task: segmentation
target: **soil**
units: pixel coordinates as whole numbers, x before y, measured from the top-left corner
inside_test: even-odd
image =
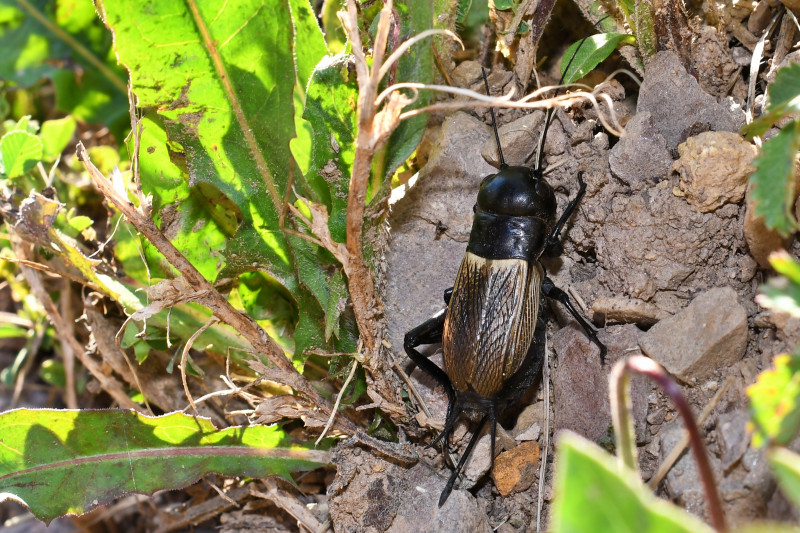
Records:
[[[340,470],[328,501],[337,531],[528,531],[536,527],[540,485],[544,491],[541,527],[546,526],[555,446],[560,431],[571,430],[599,443],[610,442],[607,376],[614,361],[644,351],[676,374],[696,413],[700,413],[720,389],[724,391],[702,426],[730,526],[757,520],[797,520],[765,465],[763,453],[749,445],[745,391],[775,355],[793,347],[799,339],[797,327],[759,308],[753,301],[758,287],[769,273],[761,267],[766,251],[787,244],[758,226],[749,227],[745,187],[755,149],[737,135],[745,117],[735,57],[743,53],[721,41],[715,28],[703,27],[691,74],[676,53],[660,52],[648,63],[641,88],[633,93],[614,81],[607,90],[627,131],[618,140],[598,125],[597,112],[587,106],[556,113],[545,149],[545,176],[557,193],[560,212],[577,191],[577,173],[582,172],[588,190],[563,233],[563,254],[558,259],[542,259],[549,276],[573,298],[599,329],[599,337],[609,348],[606,364],[601,366],[598,352],[559,304],[551,303],[549,376],[550,412],[546,412],[541,382],[501,418],[507,434],[497,453],[530,445],[531,428],[538,446],[530,465],[515,463],[513,480],[495,468],[493,478],[480,443],[470,462],[486,462],[475,481],[465,476],[442,509],[436,507],[437,496],[453,466],[436,450],[422,448],[441,429],[448,402],[443,390],[429,377],[414,368],[402,350],[404,334],[444,307],[443,290],[451,287],[469,237],[476,191],[483,177],[497,171],[487,161],[497,160],[488,113],[458,111],[434,118],[426,135],[427,163],[403,197],[392,206],[385,303],[389,324],[388,339],[430,412],[430,416],[411,403],[406,431],[420,458],[415,466],[402,469],[384,458],[376,469],[369,448],[343,448],[339,453]],[[656,386],[642,380],[632,386],[641,473],[648,481],[680,438],[683,426],[674,407]],[[708,520],[700,481],[690,454],[684,454],[659,485],[655,493]],[[543,120],[516,112],[500,114],[501,143],[516,165],[531,157]],[[451,440],[457,457],[462,453],[476,422],[464,419]],[[466,62],[457,66],[453,79],[474,80],[477,64]],[[718,327],[686,328],[699,317],[720,318]],[[511,73],[496,67],[490,79],[512,84]],[[547,463],[542,485],[539,479],[539,448]],[[427,347],[433,361],[441,366],[439,347]],[[700,352],[690,361],[672,361],[693,350]],[[416,522],[406,514],[412,500]]]

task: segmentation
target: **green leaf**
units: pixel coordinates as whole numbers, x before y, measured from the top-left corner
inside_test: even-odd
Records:
[[[390,192],[389,178],[414,152],[422,139],[427,121],[427,115],[422,114],[402,121],[390,137],[385,146],[376,156],[373,166],[373,175],[368,196],[368,201],[381,196],[380,189],[384,195]],[[398,61],[395,82],[415,82],[428,84],[433,82],[434,65],[430,42],[426,40],[415,44]],[[404,0],[395,4],[395,9],[399,13],[401,30],[401,41],[409,38],[431,28],[434,17],[429,0]],[[417,96],[416,101],[405,109],[406,111],[425,107],[431,100],[433,94],[429,91],[421,91]]]
[[[791,62],[789,65],[779,70],[772,84],[770,84],[768,92],[768,109],[787,108],[787,112],[795,112],[800,111],[800,65]]]
[[[749,177],[752,185],[752,198],[755,203],[755,214],[763,218],[766,226],[777,231],[783,236],[787,236],[799,227],[792,214],[795,165],[795,160],[800,144],[800,120],[795,120],[786,126],[774,137],[763,143],[760,154],[752,161],[756,171]]]
[[[340,21],[337,15],[342,6],[342,2],[331,1],[323,2],[322,9],[320,16],[322,23],[327,44],[330,50],[334,54],[345,54],[348,48],[347,37]]]
[[[159,417],[146,417],[131,411],[113,410],[34,410],[20,409],[0,415],[0,432],[3,436],[3,445],[0,449],[0,491],[26,505],[37,518],[47,521],[65,514],[81,514],[129,493],[151,494],[155,491],[183,487],[212,472],[233,476],[265,477],[271,475],[280,475],[288,479],[290,472],[314,468],[329,461],[329,453],[293,446],[289,447],[285,434],[277,426],[234,427],[219,431],[206,419],[175,413]]]
[[[62,153],[69,143],[75,133],[76,127],[76,121],[74,117],[70,115],[61,119],[45,121],[42,125],[40,135],[43,145],[44,160],[53,161]]]
[[[743,127],[742,132],[749,138],[762,135],[777,121],[790,114],[800,112],[800,65],[793,63],[778,70],[774,80],[769,86],[767,92],[767,99],[768,103],[764,114],[750,124]]]
[[[27,132],[18,130],[6,133],[0,140],[0,171],[10,178],[19,177],[33,169],[42,158],[43,152],[43,147],[42,142],[37,136]]]
[[[785,251],[781,251],[772,254],[769,259],[771,266],[780,274],[787,277],[791,282],[800,285],[800,263],[793,257]]]
[[[148,122],[153,136],[144,144],[140,160],[144,192],[154,195],[154,216],[174,244],[210,281],[254,271],[267,272],[297,298],[302,283],[314,288],[316,279],[324,276],[326,266],[319,260],[295,262],[295,255],[316,255],[315,247],[302,239],[288,240],[280,225],[290,175],[302,184],[288,146],[295,134],[294,107],[298,76],[308,75],[295,72],[294,54],[310,54],[315,62],[324,51],[314,20],[298,20],[298,41],[306,37],[317,44],[296,43],[292,17],[314,17],[310,9],[289,9],[288,0],[249,0],[230,10],[204,3],[198,5],[172,0],[152,4],[137,2],[110,2],[101,6],[104,19],[115,35],[115,48],[122,62],[130,69],[133,86],[141,106],[158,108],[158,115]],[[316,316],[327,304],[327,295],[314,291],[317,302],[308,301],[313,308],[299,308]],[[302,57],[297,64],[309,65],[309,57]],[[160,258],[145,246],[148,257]]]
[[[800,456],[786,448],[778,447],[773,447],[768,452],[768,456],[773,472],[784,495],[793,503],[796,508],[800,509]]]
[[[186,166],[185,154],[173,151],[178,147],[170,144],[167,131],[162,120],[154,114],[150,114],[142,119],[143,132],[141,137],[140,176],[144,193],[152,196],[154,218],[157,224],[170,235],[172,242],[208,280],[215,280],[225,265],[224,251],[230,239],[234,237],[242,221],[242,211],[216,187],[205,183],[190,188],[190,176]],[[154,277],[169,277],[172,267],[168,265],[163,257],[145,238],[141,243]]]
[[[25,338],[27,335],[27,330],[17,325],[6,322],[2,322],[0,325],[0,339],[19,338]]]
[[[564,54],[561,66],[561,74],[565,84],[573,83],[591,72],[597,65],[610,56],[615,49],[622,44],[635,44],[635,38],[631,35],[623,33],[603,33],[590,36],[571,45]]]
[[[312,135],[311,165],[305,179],[316,195],[316,200],[326,206],[329,216],[328,224],[334,241],[346,242],[346,215],[350,176],[355,153],[356,105],[358,94],[355,76],[348,71],[349,56],[325,57],[313,72],[310,80],[303,117],[311,127]]]
[[[32,86],[44,78],[53,79],[56,90],[56,109],[75,115],[78,119],[92,123],[97,122],[109,125],[117,138],[121,141],[125,129],[129,128],[126,80],[126,75],[115,63],[115,57],[110,53],[111,37],[97,18],[93,4],[86,0],[52,2],[47,0],[1,0],[0,4],[6,9],[6,23],[0,29],[0,49],[7,51],[0,58],[0,79],[13,82],[25,88]]]
[[[501,11],[509,10],[515,7],[516,3],[512,0],[497,0],[493,3],[496,10]]]
[[[774,368],[766,370],[760,374],[756,382],[745,390],[750,402],[749,407],[754,428],[753,441],[755,447],[770,443],[785,445],[792,441],[800,428],[800,354],[782,354],[774,357]]]
[[[134,1],[107,2],[101,5],[102,16],[114,34],[116,52],[129,71],[141,107],[157,107],[174,160],[187,174],[170,177],[185,180],[194,187],[204,183],[212,188],[211,201],[231,201],[243,218],[236,234],[227,244],[225,257],[219,254],[222,241],[202,243],[190,235],[193,226],[184,225],[172,238],[180,250],[193,261],[203,256],[219,263],[214,270],[231,275],[262,268],[290,287],[296,275],[289,248],[278,223],[290,173],[289,140],[294,136],[293,93],[295,87],[292,22],[287,2],[248,0],[238,3],[236,9],[222,9],[224,4],[190,4],[177,0],[149,3]],[[160,173],[152,162],[147,164],[158,174],[148,179],[156,185]],[[153,146],[163,160],[166,146]],[[144,162],[152,150],[145,150],[141,155]],[[204,272],[212,282],[217,277]],[[161,194],[171,193],[165,185]]]
[[[62,389],[66,389],[66,372],[63,362],[52,359],[49,359],[42,362],[39,371],[39,375],[46,383]],[[76,377],[75,389],[78,394],[82,393],[86,387],[86,379],[79,372]]]
[[[616,461],[593,443],[572,433],[564,432],[559,439],[554,487],[555,500],[551,509],[551,524],[553,533],[594,533],[600,531],[612,531],[622,533],[711,533],[712,529],[697,518],[681,509],[655,497],[631,471],[618,471]]]
[[[766,285],[759,286],[759,294],[755,297],[758,304],[764,307],[787,313],[800,318],[800,264],[786,252],[782,251],[771,254],[769,260],[774,269],[783,276],[770,278]]]
[[[332,334],[338,338],[340,334],[339,319],[341,314],[345,307],[346,301],[348,294],[345,278],[341,270],[337,270],[329,279],[330,295],[326,311],[325,334],[325,339],[329,340]]]
[[[321,58],[329,53],[323,34],[319,26],[315,15],[308,0],[290,0],[295,32],[295,44],[296,66],[298,80],[304,92],[313,71]]]

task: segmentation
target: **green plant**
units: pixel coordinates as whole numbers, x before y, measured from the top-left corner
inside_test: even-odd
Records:
[[[764,115],[755,120],[742,129],[748,139],[762,135],[778,121],[789,122],[783,125],[779,133],[765,142],[753,163],[756,169],[750,178],[753,199],[755,203],[755,213],[763,218],[767,227],[774,229],[785,237],[799,228],[793,214],[796,166],[795,162],[800,146],[800,120],[795,118],[791,121],[792,115],[800,111],[800,65],[792,64],[779,70],[767,91],[768,102]]]
[[[386,413],[376,412],[375,422],[391,432],[391,418],[406,414],[381,355],[372,269],[381,247],[379,229],[393,171],[415,150],[425,127],[425,115],[399,117],[401,112],[425,106],[430,97],[395,92],[379,103],[376,96],[393,81],[429,82],[434,74],[430,47],[418,41],[431,34],[431,5],[414,0],[358,12],[353,1],[339,14],[349,41],[334,57],[306,0],[240,3],[236,9],[212,9],[208,3],[162,2],[97,2],[96,8],[108,30],[98,23],[91,2],[83,1],[73,13],[59,3],[0,3],[0,41],[17,44],[30,38],[47,46],[0,65],[12,108],[34,107],[41,78],[86,83],[69,107],[59,95],[57,108],[72,114],[39,124],[26,118],[6,123],[0,143],[0,179],[5,187],[3,213],[10,234],[3,255],[20,267],[7,269],[8,280],[27,288],[39,326],[6,380],[19,380],[46,331],[86,369],[119,406],[142,412],[173,409],[168,396],[139,375],[127,352],[143,367],[166,360],[166,372],[178,369],[190,408],[201,409],[191,394],[192,377],[206,381],[214,360],[231,361],[256,385],[268,380],[289,389],[267,392],[256,401],[285,399],[276,419],[326,420],[334,429],[352,435],[359,427],[342,411],[367,391]],[[82,434],[115,434],[119,417],[136,416],[131,412],[37,411],[20,427],[13,412],[1,416],[16,428],[15,454],[32,458],[42,428],[58,429],[72,454],[67,458],[40,457],[27,461],[3,461],[7,492],[23,500],[40,517],[48,519],[65,512],[83,512],[122,493],[183,486],[207,472],[260,476],[308,468],[327,461],[325,454],[282,452],[289,440],[280,428],[215,431],[200,419],[181,418],[206,436],[277,434],[281,438],[238,440],[237,455],[276,456],[271,468],[258,472],[229,458],[233,452],[198,439],[192,474],[177,481],[155,469],[144,485],[128,473],[111,482],[118,490],[80,482],[89,475],[78,464],[114,465],[116,454],[151,456],[180,470],[182,462],[160,442],[148,441],[135,448],[117,433],[113,446],[101,440],[102,453],[80,440]],[[109,373],[90,352],[67,314],[74,289],[67,281],[58,287],[39,273],[45,268],[80,286],[87,324]],[[117,146],[78,143],[77,158],[58,159],[78,129],[98,120],[108,121]],[[77,488],[54,498],[45,492],[20,490],[17,481],[33,470],[48,478],[65,474]],[[48,365],[44,375],[65,387],[68,405],[75,407],[80,368],[65,354],[63,366]],[[348,377],[336,402],[313,382],[346,373]],[[78,77],[72,69],[51,68],[48,62],[61,55],[93,73]],[[124,101],[127,91],[115,58],[130,74],[131,105]],[[113,113],[90,99],[103,90]],[[93,190],[74,184],[80,178],[93,180],[102,197]],[[107,212],[88,209],[102,198],[112,208]],[[132,127],[126,145],[119,116]],[[23,335],[19,329],[7,328],[6,335]],[[341,46],[334,31],[330,46]],[[344,312],[348,295],[353,312]],[[231,383],[228,396],[240,393]],[[127,426],[125,436],[139,431]]]

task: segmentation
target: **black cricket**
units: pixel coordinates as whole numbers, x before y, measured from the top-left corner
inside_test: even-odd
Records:
[[[560,255],[560,232],[580,201],[586,188],[580,171],[577,176],[579,191],[556,220],[557,205],[553,189],[542,176],[543,146],[553,113],[547,113],[534,168],[507,165],[504,160],[494,113],[490,108],[500,163],[499,172],[485,177],[480,184],[469,242],[453,287],[444,292],[446,308],[406,334],[403,346],[409,357],[423,370],[445,387],[449,401],[444,429],[430,446],[442,441],[444,451],[449,450],[449,436],[460,414],[467,409],[483,414],[465,450],[440,497],[439,506],[444,504],[487,422],[490,422],[492,468],[495,454],[495,440],[498,415],[507,407],[519,399],[540,373],[544,358],[546,323],[543,315],[542,298],[546,296],[561,302],[581,325],[600,350],[601,361],[605,360],[606,348],[598,339],[594,331],[573,306],[568,296],[547,277],[539,258]],[[442,343],[444,370],[417,351],[418,345]],[[484,70],[484,81],[488,95],[489,89]]]

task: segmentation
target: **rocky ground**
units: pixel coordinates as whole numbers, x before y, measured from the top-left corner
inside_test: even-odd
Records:
[[[748,213],[746,181],[756,149],[737,134],[746,117],[736,87],[731,92],[717,80],[689,75],[676,54],[661,51],[651,62],[637,94],[628,94],[617,80],[606,84],[626,133],[617,140],[597,125],[597,113],[589,107],[556,113],[546,144],[546,177],[557,192],[561,209],[577,190],[576,174],[582,170],[588,191],[565,231],[563,256],[543,262],[550,276],[576,300],[609,349],[606,365],[600,365],[599,352],[560,304],[551,304],[549,377],[549,412],[545,410],[544,387],[538,386],[504,415],[494,473],[489,473],[489,437],[482,437],[455,492],[441,509],[435,506],[450,470],[438,450],[421,448],[442,427],[447,398],[431,379],[416,369],[410,374],[431,415],[420,410],[408,428],[405,449],[417,451],[419,462],[400,466],[357,445],[338,450],[336,480],[329,490],[331,518],[337,531],[419,531],[423,522],[427,531],[526,531],[536,526],[540,486],[545,491],[541,525],[546,524],[555,443],[561,431],[571,430],[600,443],[611,443],[607,375],[615,360],[642,353],[661,363],[681,384],[697,414],[710,407],[702,426],[729,521],[735,525],[757,519],[793,520],[797,518],[775,486],[762,453],[750,446],[744,390],[777,354],[795,346],[798,326],[760,309],[753,299],[766,274],[767,251],[782,243]],[[497,158],[487,114],[459,111],[444,116],[428,131],[429,159],[412,188],[393,206],[385,301],[395,356],[410,372],[413,368],[402,349],[403,334],[443,307],[442,291],[452,285],[468,239],[479,180],[496,170],[485,161]],[[701,516],[707,516],[699,478],[691,454],[684,453],[663,479],[651,479],[681,438],[684,428],[674,407],[652,383],[641,380],[633,384],[633,406],[642,475],[656,485],[656,493]],[[502,114],[500,134],[508,163],[529,165],[543,121],[541,112],[521,116],[517,111]],[[453,72],[454,82],[480,90],[479,65],[465,61]],[[460,454],[474,425],[465,419],[456,428],[452,442]],[[496,69],[489,80],[493,94],[501,94],[511,74]],[[736,69],[731,54],[715,62]],[[429,347],[433,361],[442,364],[437,345]],[[538,479],[547,444],[544,481]]]

